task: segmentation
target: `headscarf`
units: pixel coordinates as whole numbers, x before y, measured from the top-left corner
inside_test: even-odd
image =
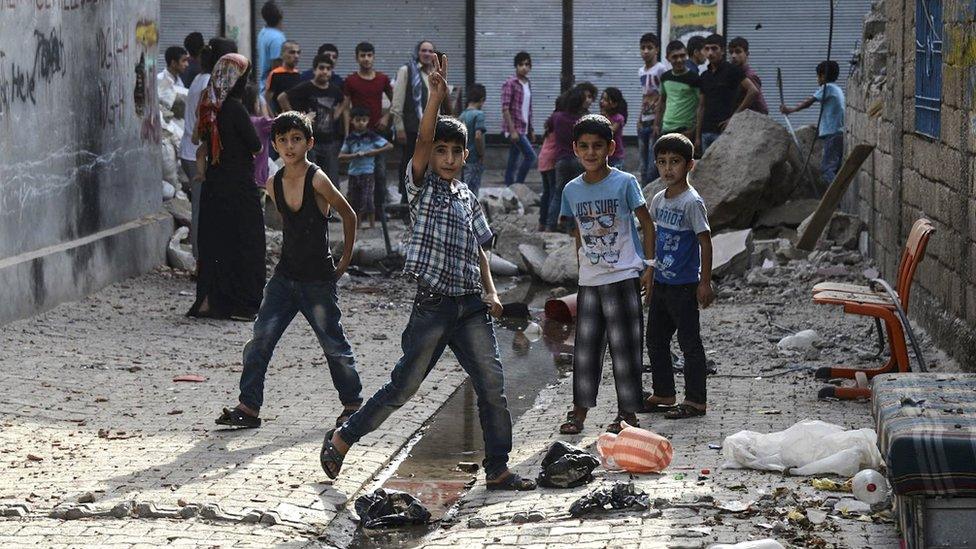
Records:
[[[420,71],[421,63],[419,54],[422,44],[431,42],[424,40],[416,45],[414,56],[408,64],[411,92],[418,120],[422,119],[425,106],[423,103],[423,89],[424,85]]]
[[[245,75],[250,65],[249,61],[245,56],[235,53],[230,53],[222,56],[214,66],[208,86],[201,95],[198,110],[197,124],[194,133],[195,140],[209,138],[211,157],[213,165],[218,165],[222,146],[217,125],[217,117],[224,102],[240,78]]]

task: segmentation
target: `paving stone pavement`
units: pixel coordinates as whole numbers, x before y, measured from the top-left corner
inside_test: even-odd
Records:
[[[208,545],[265,546],[311,540],[451,394],[464,378],[450,354],[440,362],[414,399],[380,429],[354,448],[338,482],[330,483],[316,460],[322,436],[341,409],[318,343],[304,319],[299,315],[280,341],[269,369],[262,428],[244,431],[222,430],[212,423],[222,407],[236,403],[242,349],[250,334],[251,324],[185,318],[194,287],[189,278],[164,268],[139,278],[112,285],[84,299],[0,328],[0,504],[26,503],[31,512],[24,518],[0,518],[0,536],[4,546],[111,545],[183,543]],[[366,398],[385,382],[399,353],[399,336],[409,316],[410,284],[404,279],[365,280],[339,291],[344,325],[357,357]],[[101,517],[64,521],[46,518],[54,510],[75,509],[75,515],[103,514],[128,501],[145,504],[142,515],[165,517],[183,512],[198,515],[190,519]],[[176,383],[174,376],[192,373],[207,377],[203,383]],[[81,507],[77,499],[95,501]]]

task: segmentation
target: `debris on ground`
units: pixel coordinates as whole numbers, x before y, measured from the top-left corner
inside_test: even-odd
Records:
[[[389,489],[379,488],[356,499],[354,506],[362,526],[369,529],[424,524],[428,522],[431,516],[426,507],[422,505],[417,498],[404,492]]]
[[[184,242],[188,245],[190,229],[185,226],[180,226],[173,234],[167,246],[167,264],[171,267],[188,272],[194,272],[196,268],[196,261],[191,252],[186,249]]]
[[[767,537],[766,539],[747,541],[734,544],[717,544],[709,546],[709,549],[784,549],[784,546],[775,540]]]
[[[636,489],[633,483],[626,483],[618,482],[610,486],[603,486],[575,501],[569,508],[570,516],[577,517],[596,511],[606,510],[608,505],[616,510],[634,507],[646,511],[650,506],[648,495],[644,492]]]
[[[541,470],[537,478],[538,486],[553,488],[572,488],[584,485],[593,480],[592,471],[601,464],[598,459],[581,448],[562,441],[556,441],[550,447],[541,463]]]
[[[815,488],[819,490],[850,493],[852,490],[851,481],[849,480],[843,483],[839,483],[834,480],[826,478],[813,478],[811,481],[811,485]]]
[[[609,470],[623,470],[633,473],[650,473],[659,472],[665,469],[670,465],[673,455],[673,449],[669,440],[662,436],[642,428],[630,426],[624,422],[620,422],[623,428],[619,434],[604,433],[599,436],[597,442],[597,449],[603,462],[604,467]]]
[[[751,256],[753,249],[753,233],[751,229],[744,229],[715,235],[712,240],[713,254],[712,275],[719,278],[728,275],[742,275],[749,269]]]
[[[881,456],[877,446],[877,433],[872,429],[846,430],[840,426],[816,420],[805,420],[797,423],[783,431],[764,434],[745,430],[726,437],[722,447],[726,462],[723,466],[729,468],[747,468],[783,472],[803,476],[831,473],[843,476],[852,476],[864,467],[875,468],[881,465]]]

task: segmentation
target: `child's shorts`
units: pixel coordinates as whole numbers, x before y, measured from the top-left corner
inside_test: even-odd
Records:
[[[373,173],[367,173],[369,174],[349,175],[349,188],[348,192],[350,205],[360,218],[366,215],[373,214],[375,209],[374,202],[374,190],[375,182]]]

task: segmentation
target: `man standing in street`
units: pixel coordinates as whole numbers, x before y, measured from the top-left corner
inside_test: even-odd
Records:
[[[733,115],[746,109],[754,100],[759,91],[741,68],[725,60],[725,38],[717,34],[713,34],[706,38],[704,50],[709,62],[708,69],[701,76],[700,82],[703,98],[698,107],[694,150],[703,154],[725,129],[729,121]],[[741,96],[741,102],[736,103],[736,99]]]
[[[258,32],[257,45],[257,78],[261,93],[265,93],[266,80],[271,70],[271,61],[279,55],[286,40],[285,34],[279,29],[284,15],[274,1],[268,1],[261,7],[261,15],[267,25]]]
[[[502,87],[501,96],[503,123],[503,130],[511,143],[505,177],[506,187],[516,183],[524,183],[527,174],[536,160],[536,155],[533,149],[534,133],[531,120],[532,114],[532,101],[531,84],[528,75],[532,67],[531,55],[524,51],[519,51],[514,58],[515,74],[507,79]]]
[[[299,72],[297,68],[301,52],[300,46],[296,42],[288,40],[284,43],[281,49],[280,54],[282,61],[282,65],[271,70],[266,78],[264,97],[271,110],[272,114],[276,115],[283,111],[278,102],[278,96],[299,84]]]

